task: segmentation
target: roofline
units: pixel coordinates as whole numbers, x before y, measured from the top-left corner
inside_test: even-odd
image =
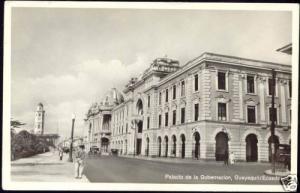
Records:
[[[277,49],[276,51],[281,52],[283,52],[292,47],[292,43],[290,43],[282,47]]]
[[[291,68],[291,65],[282,64],[280,63],[276,63],[258,60],[252,59],[244,58],[233,56],[218,54],[208,52],[204,52],[204,53],[197,57],[191,60],[184,65],[178,70],[174,72],[169,74],[161,80],[158,84],[159,87],[163,84],[164,84],[170,80],[175,76],[177,76],[183,73],[193,67],[206,61],[211,62],[225,63],[231,65],[237,65],[249,68],[257,68],[266,70],[270,70],[273,68],[265,67],[261,67],[253,65],[246,64],[241,61],[251,62],[255,62],[264,64],[275,65],[279,67],[290,68]],[[221,57],[229,59],[234,59],[241,60],[240,64],[235,63],[231,61],[222,61],[211,58],[210,57],[210,56],[214,56]],[[276,71],[281,72],[289,72],[281,69],[276,69]]]

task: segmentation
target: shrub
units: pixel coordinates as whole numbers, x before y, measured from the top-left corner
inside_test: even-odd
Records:
[[[41,153],[43,153],[49,151],[49,144],[46,140],[28,132],[29,131],[23,130],[16,134],[15,133],[11,135],[11,159],[13,160],[21,158],[28,157]]]

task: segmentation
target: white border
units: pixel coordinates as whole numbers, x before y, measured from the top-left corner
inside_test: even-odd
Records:
[[[163,9],[216,10],[246,10],[283,11],[292,11],[293,24],[292,28],[293,40],[293,49],[292,62],[293,72],[292,77],[293,87],[292,106],[298,107],[298,92],[297,88],[298,82],[298,76],[299,67],[298,63],[299,41],[299,4],[290,4],[242,3],[179,3],[156,3],[144,2],[140,3],[116,2],[56,2],[10,1],[5,3],[4,18],[4,62],[3,75],[4,79],[3,92],[3,130],[2,147],[7,147],[2,150],[2,161],[3,165],[2,170],[2,177],[3,189],[8,190],[94,190],[150,190],[154,191],[158,190],[165,191],[197,191],[201,190],[212,191],[262,191],[266,192],[277,191],[283,191],[282,186],[278,185],[231,185],[209,184],[171,184],[165,184],[115,183],[70,183],[70,187],[63,183],[53,183],[49,182],[45,183],[41,182],[35,183],[23,182],[11,182],[10,175],[10,155],[10,139],[10,129],[9,129],[11,111],[10,107],[11,93],[10,87],[11,61],[11,36],[10,32],[11,28],[11,11],[13,7],[33,7],[40,8],[44,7],[53,8],[120,8],[143,9]],[[292,126],[291,135],[292,147],[291,168],[292,174],[296,174],[297,170],[297,123],[298,111],[294,110],[292,113]]]

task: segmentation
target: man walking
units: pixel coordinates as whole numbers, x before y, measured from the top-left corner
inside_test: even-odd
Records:
[[[75,154],[75,158],[74,162],[75,166],[75,178],[77,179],[81,179],[82,177],[82,171],[83,173],[85,159],[86,157],[84,149],[85,148],[84,145],[81,145],[80,144],[79,149]]]
[[[63,158],[63,150],[61,149],[59,149],[59,156],[61,162]]]

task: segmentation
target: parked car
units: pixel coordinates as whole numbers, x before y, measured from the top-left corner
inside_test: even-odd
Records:
[[[117,156],[118,154],[118,149],[111,149],[111,151],[112,155],[113,155]]]
[[[93,146],[90,148],[90,152],[93,154],[97,154],[101,151],[100,150],[97,146]]]

